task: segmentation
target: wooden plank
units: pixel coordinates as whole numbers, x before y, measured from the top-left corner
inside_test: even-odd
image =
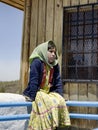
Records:
[[[70,0],[63,0],[63,7],[71,6],[70,5]]]
[[[69,83],[69,90],[70,88],[69,92],[70,90],[69,95],[69,100],[73,100],[77,101],[78,99],[78,84],[76,83]],[[77,127],[78,125],[78,120],[77,119],[73,119],[71,120],[72,126]],[[70,109],[70,112],[78,112],[78,106],[77,108],[75,107],[70,107],[69,111]]]
[[[23,80],[23,61],[22,63],[23,59],[23,55],[24,41],[24,34],[25,26],[26,12],[26,6],[24,6],[24,16],[23,25],[23,29],[22,33],[23,31],[22,36],[22,43],[21,52],[21,56],[20,69],[20,81],[19,81],[21,88],[20,89],[20,93],[22,93],[24,89]]]
[[[18,3],[19,5],[24,5],[24,1],[21,1],[21,0],[10,0],[11,2],[13,2],[13,3]],[[5,0],[6,1],[6,0]],[[8,1],[8,0],[7,1]]]
[[[31,3],[31,0],[27,0],[29,1],[26,1],[25,6],[26,4],[25,11],[25,19],[23,37],[24,35],[23,40],[23,45],[22,50],[23,48],[22,55],[22,59],[21,57],[22,63],[22,70],[21,77],[22,75],[21,79],[22,89],[26,88],[27,87],[28,79],[28,73],[29,65],[28,61],[29,57],[29,51],[30,37],[30,24],[31,10],[31,5],[30,7]]]
[[[46,17],[46,41],[49,40],[53,39],[53,24],[54,20],[53,22],[54,18],[54,0],[48,0],[47,3]]]
[[[25,0],[21,0],[19,1],[25,2]]]
[[[76,83],[69,83],[70,90],[69,95],[69,99],[72,100],[76,100],[77,102],[78,98],[78,84]]]
[[[88,87],[88,100],[91,101],[96,101],[97,99],[97,94],[96,96],[97,92],[97,88],[96,84],[90,84],[89,82]],[[94,128],[98,127],[97,121],[89,120],[88,123],[89,128],[93,129]],[[95,113],[96,115],[97,111],[97,108],[89,108],[88,111],[88,113]]]
[[[80,0],[80,5],[83,4],[88,4],[88,0]]]
[[[40,0],[32,0],[32,4],[31,17],[31,21],[30,34],[30,43],[29,54],[30,56],[32,52],[36,46],[38,42],[37,38],[38,32],[38,6],[39,2],[38,1]]]
[[[65,100],[69,100],[69,83],[65,83],[67,84],[64,84],[63,91],[64,92],[64,96]]]
[[[79,83],[79,101],[87,101],[88,99],[88,88],[86,83]],[[87,128],[88,127],[87,123],[88,125],[88,121],[83,119],[81,119],[79,123],[79,128]],[[85,113],[85,115],[88,111],[88,108],[86,107],[79,107],[79,113]]]
[[[88,3],[97,3],[97,0],[88,0]]]
[[[55,8],[54,17],[55,15],[54,20],[54,40],[57,46],[59,55],[60,55],[60,54],[62,51],[62,26],[63,20],[62,22],[63,18],[63,4],[62,0],[55,0]]]
[[[41,0],[39,1],[39,5],[38,12],[39,10],[38,24],[38,44],[44,42],[45,40],[45,35],[46,31],[45,33],[46,25],[46,0]]]
[[[5,0],[1,0],[0,2],[2,2],[9,5],[21,10],[24,10],[24,2],[20,2],[18,3],[17,1],[13,2],[15,1]]]
[[[24,0],[0,0],[0,2],[3,1],[1,2],[5,2],[9,4],[9,2],[12,3],[16,3],[20,5],[24,5]]]
[[[71,0],[71,4],[70,2],[71,6],[78,5],[79,5],[80,0]]]

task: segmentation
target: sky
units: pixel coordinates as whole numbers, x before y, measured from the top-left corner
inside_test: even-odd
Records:
[[[0,2],[0,81],[10,81],[19,80],[20,76],[20,66],[21,54],[22,38],[23,22],[23,14],[24,12],[11,6],[5,4]]]

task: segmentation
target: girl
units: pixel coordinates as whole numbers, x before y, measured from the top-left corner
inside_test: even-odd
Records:
[[[29,99],[29,101],[32,101],[32,109],[29,123],[28,130],[53,130],[57,127],[69,126],[70,124],[70,120],[69,115],[64,98],[63,97],[62,83],[60,75],[58,61],[57,50],[55,45],[53,41],[48,41],[37,46],[34,50],[30,57],[30,73],[29,82],[27,87],[24,91],[23,94],[25,95],[26,99]]]

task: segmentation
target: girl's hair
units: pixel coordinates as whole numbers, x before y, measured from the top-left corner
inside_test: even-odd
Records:
[[[56,46],[53,41],[49,41],[48,44],[48,50],[54,48],[56,49]]]
[[[55,43],[53,41],[49,41],[48,44],[48,51],[50,49],[54,49],[55,48],[57,52],[57,49]],[[56,55],[56,59],[58,59],[57,54]]]

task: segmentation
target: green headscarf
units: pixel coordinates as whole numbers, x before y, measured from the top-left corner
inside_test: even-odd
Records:
[[[58,63],[58,61],[56,58],[55,60],[51,65],[48,61],[47,50],[48,52],[48,43],[50,42],[54,42],[52,41],[48,41],[46,42],[41,44],[36,47],[32,53],[29,59],[30,63],[31,64],[34,59],[37,58],[38,58],[48,65],[48,66],[52,68],[54,66]],[[57,56],[57,51],[56,54]]]

